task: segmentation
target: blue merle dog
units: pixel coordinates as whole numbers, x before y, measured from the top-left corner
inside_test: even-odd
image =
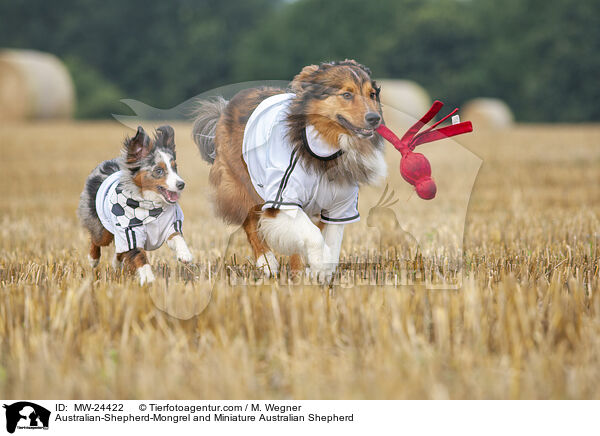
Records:
[[[126,267],[137,274],[141,285],[154,281],[154,276],[144,251],[157,249],[166,241],[169,247],[175,251],[178,260],[188,263],[194,259],[182,235],[183,213],[177,202],[185,185],[177,170],[173,127],[163,126],[157,129],[152,139],[139,126],[135,137],[125,139],[122,155],[116,159],[105,161],[96,167],[87,178],[78,209],[78,215],[83,225],[90,233],[91,244],[89,256],[92,267],[98,266],[102,247],[115,242],[115,258],[113,264],[116,268]]]

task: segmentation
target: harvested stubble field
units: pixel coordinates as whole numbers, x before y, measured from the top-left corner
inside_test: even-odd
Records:
[[[140,288],[132,277],[111,271],[112,249],[105,250],[98,272],[92,272],[87,263],[87,237],[76,221],[75,210],[83,181],[95,164],[115,155],[128,129],[114,122],[9,124],[0,125],[0,178],[3,191],[0,206],[0,398],[87,398],[91,399],[194,398],[600,398],[600,274],[599,270],[600,156],[600,126],[520,126],[508,131],[478,132],[460,142],[484,160],[470,200],[464,236],[462,289],[451,291],[427,290],[418,280],[411,286],[390,282],[358,282],[353,286],[291,286],[282,281],[253,282],[243,287],[213,281],[224,256],[226,270],[253,274],[246,247],[234,238],[226,256],[221,249],[230,232],[215,219],[206,200],[206,167],[189,139],[189,125],[176,125],[179,171],[189,184],[181,201],[186,217],[184,232],[198,262],[187,269],[177,265],[166,246],[150,256],[155,271],[169,276],[167,293],[164,279],[150,289]],[[431,260],[412,251],[376,244],[395,229],[394,218],[384,214],[366,219],[383,188],[363,190],[361,197],[362,222],[348,226],[342,254],[345,272],[369,258],[367,269],[422,278]],[[399,220],[416,231],[421,200],[406,197],[403,182],[394,183],[400,202],[393,207]],[[434,158],[434,176],[438,177],[438,198],[444,202],[444,178],[452,180],[452,170],[461,171],[460,160],[437,164]],[[397,153],[388,150],[391,179],[398,181]],[[443,237],[444,216],[429,216],[427,221],[442,229],[434,239]]]

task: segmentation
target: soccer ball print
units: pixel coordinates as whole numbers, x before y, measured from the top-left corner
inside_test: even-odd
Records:
[[[162,208],[156,206],[150,202],[140,202],[126,196],[118,186],[115,191],[116,195],[111,196],[110,200],[111,204],[111,211],[117,219],[117,225],[123,228],[139,226],[151,222],[162,213]]]

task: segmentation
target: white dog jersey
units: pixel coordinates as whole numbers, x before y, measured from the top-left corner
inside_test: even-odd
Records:
[[[178,204],[160,205],[150,201],[133,198],[119,187],[121,170],[110,175],[100,186],[96,195],[96,211],[102,224],[114,237],[116,253],[126,252],[135,248],[142,248],[146,250],[154,250],[162,246],[169,236],[176,232],[182,233],[183,212]]]
[[[243,154],[253,186],[265,203],[263,208],[289,209],[302,208],[309,217],[317,217],[325,223],[350,223],[360,220],[357,208],[359,184],[340,184],[329,180],[326,174],[320,174],[305,167],[290,143],[286,121],[290,104],[295,95],[288,93],[275,95],[262,101],[252,113],[245,127],[243,143]],[[335,150],[323,140],[313,126],[306,126],[306,145],[313,156],[326,160],[335,158],[341,154],[341,150]]]

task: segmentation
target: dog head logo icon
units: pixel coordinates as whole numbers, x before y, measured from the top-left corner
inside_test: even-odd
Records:
[[[14,433],[16,429],[48,429],[50,416],[51,412],[45,408],[30,402],[23,401],[3,406],[6,410],[6,428],[9,433]]]

